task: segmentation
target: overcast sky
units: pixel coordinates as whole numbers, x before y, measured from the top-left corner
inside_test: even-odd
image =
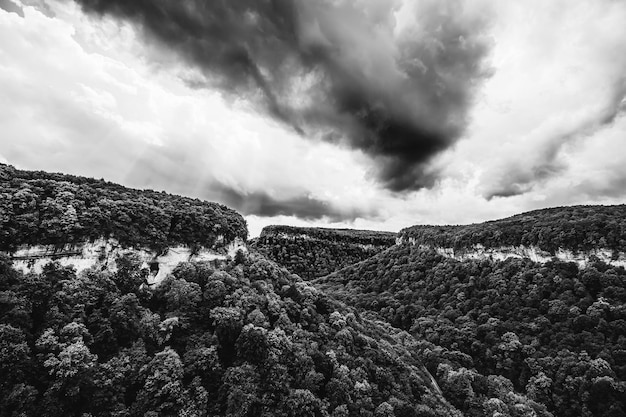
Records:
[[[338,226],[396,231],[414,224],[468,223],[502,217],[537,208],[562,205],[624,203],[626,189],[626,0],[443,1],[439,0],[242,0],[238,1],[0,0],[0,161],[25,169],[39,169],[107,179],[130,187],[155,189],[224,203],[245,214],[253,237],[267,224]]]

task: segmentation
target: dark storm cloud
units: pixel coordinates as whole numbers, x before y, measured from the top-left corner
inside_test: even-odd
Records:
[[[352,221],[358,218],[373,218],[376,213],[356,209],[344,210],[338,208],[327,202],[305,195],[286,198],[275,198],[264,191],[242,192],[230,187],[218,184],[213,184],[209,193],[212,199],[231,207],[245,215],[255,215],[265,217],[282,216],[293,216],[307,220],[315,220],[326,219],[333,222],[346,221]]]
[[[614,86],[612,97],[605,109],[592,117],[567,128],[565,133],[555,134],[547,140],[543,147],[528,150],[535,153],[534,159],[528,160],[522,155],[520,155],[521,164],[508,167],[487,190],[483,197],[489,200],[496,197],[510,197],[522,195],[533,190],[535,186],[563,173],[568,166],[558,158],[561,150],[565,145],[592,135],[613,124],[617,118],[626,113],[626,85],[622,80]]]
[[[402,10],[413,18],[412,23],[400,28],[396,19],[399,3],[391,1],[267,0],[76,0],[86,11],[125,18],[141,27],[147,39],[178,53],[205,75],[206,83],[231,95],[240,96],[258,104],[271,116],[289,125],[305,136],[339,143],[367,153],[376,164],[377,177],[389,190],[402,191],[433,186],[437,176],[428,167],[433,157],[451,146],[463,133],[474,90],[488,74],[483,61],[489,51],[490,42],[484,33],[486,20],[480,13],[473,14],[464,9],[465,3],[457,0],[443,1],[425,0]],[[193,81],[195,87],[205,83]]]
[[[24,18],[24,12],[22,8],[22,7],[10,0],[0,0],[0,9],[4,10],[7,12],[11,13],[15,13],[20,16]]]

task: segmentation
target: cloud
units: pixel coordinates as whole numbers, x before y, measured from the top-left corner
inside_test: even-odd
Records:
[[[578,141],[575,146],[566,146],[562,149],[560,159],[564,162],[560,173],[536,185],[526,193],[506,198],[496,198],[487,203],[497,205],[509,203],[518,206],[518,210],[556,206],[588,204],[624,204],[626,196],[626,143],[623,138],[626,131],[626,114],[621,113],[617,116],[614,122],[597,132],[591,137]]]
[[[0,9],[1,9],[9,13],[14,13],[18,15],[23,18],[24,16],[24,12],[21,6],[15,3],[11,0],[0,0]]]
[[[622,202],[626,195],[626,143],[624,143],[624,135],[626,131],[626,114],[623,112],[618,115],[616,119],[594,138],[581,144],[580,150],[565,152],[569,163],[569,168],[560,179],[555,178],[551,187],[554,191],[550,194],[567,193],[584,202],[592,201],[603,202]]]
[[[564,176],[569,177],[577,168],[572,165],[572,154],[580,151],[585,143],[598,141],[624,112],[626,92],[626,30],[621,23],[626,19],[626,3],[608,0],[594,1],[582,0],[578,2],[557,1],[552,3],[532,2],[522,5],[501,5],[496,12],[498,24],[493,31],[499,45],[494,50],[493,58],[497,71],[483,89],[481,103],[471,112],[475,123],[468,129],[474,132],[460,148],[464,155],[457,158],[473,159],[480,171],[481,193],[485,198],[510,197],[541,191],[547,183]],[[520,21],[528,22],[528,25],[514,25]]]
[[[246,215],[251,215],[264,217],[293,216],[305,220],[323,220],[334,222],[351,222],[358,218],[372,218],[376,216],[375,212],[355,208],[346,210],[334,206],[330,203],[313,197],[309,195],[301,195],[293,197],[273,197],[268,193],[263,191],[243,192],[227,186],[213,183],[212,190],[208,193],[216,199]]]
[[[21,3],[25,6],[29,6],[33,7],[48,17],[55,17],[55,14],[51,7],[46,0],[21,0]]]
[[[39,169],[102,178],[136,188],[148,188],[236,205],[246,215],[252,231],[273,224],[395,230],[414,224],[468,223],[503,217],[531,209],[570,204],[623,203],[626,196],[626,117],[620,91],[626,67],[626,3],[604,0],[501,2],[492,0],[488,17],[472,17],[481,10],[477,1],[463,2],[457,13],[431,20],[430,16],[454,3],[354,1],[298,3],[294,46],[276,51],[277,60],[251,54],[275,95],[280,114],[272,113],[267,97],[252,78],[232,79],[190,55],[195,37],[175,48],[132,18],[121,19],[113,13],[85,14],[77,3],[63,0],[21,0],[25,18],[0,10],[0,159],[24,169]],[[486,47],[481,59],[471,57],[436,63],[447,56],[436,40],[447,46],[444,34],[475,19],[476,31],[468,40]],[[479,65],[473,84],[464,78],[463,62]],[[455,76],[436,86],[445,66],[457,62],[462,68],[450,70]],[[373,103],[369,112],[355,110],[363,97]],[[455,87],[460,91],[459,109],[450,98]],[[394,123],[376,125],[375,120],[391,116]],[[390,190],[421,188],[417,191],[400,194]],[[438,87],[449,94],[436,101]],[[488,65],[495,68],[490,78],[483,72]],[[254,38],[233,36],[229,39],[249,41]],[[297,125],[306,136],[299,135],[290,125]],[[485,199],[490,193],[509,197]],[[416,73],[407,75],[410,60]],[[180,8],[197,4],[180,1]]]
[[[218,95],[206,90],[189,89],[178,77],[185,70],[175,66],[160,71],[149,64],[134,31],[109,19],[100,20],[87,17],[71,2],[51,2],[56,18],[50,18],[38,9],[25,7],[26,19],[0,13],[0,50],[6,59],[0,60],[0,121],[4,140],[0,140],[0,152],[8,162],[24,169],[41,169],[102,178],[136,188],[151,188],[225,203],[221,193],[209,193],[214,184],[228,184],[235,190],[244,190],[253,198],[267,192],[267,199],[257,198],[257,211],[270,207],[279,212],[302,213],[309,218],[350,219],[375,213],[373,199],[376,195],[353,153],[328,144],[301,140],[284,126],[234,105],[227,105]]]
[[[547,123],[540,129],[532,133],[543,137],[541,142],[536,148],[532,150],[535,154],[534,160],[515,163],[502,167],[502,171],[497,180],[493,182],[483,193],[488,200],[495,197],[508,197],[526,193],[547,180],[563,173],[566,167],[565,162],[559,159],[564,146],[573,144],[578,141],[591,137],[612,125],[618,116],[624,112],[624,99],[626,92],[626,84],[614,87],[614,97],[605,107],[597,110],[586,107],[581,111],[568,115],[567,120],[553,118],[552,123]]]
[[[76,0],[88,12],[120,17],[141,27],[148,41],[175,52],[201,71],[204,79],[187,80],[189,85],[216,87],[231,96],[242,97],[258,105],[269,115],[291,126],[302,135],[345,145],[369,155],[376,164],[375,175],[382,184],[393,191],[413,190],[434,185],[438,173],[429,167],[432,158],[450,147],[463,133],[475,90],[490,73],[484,62],[492,44],[486,33],[488,22],[486,8],[478,7],[472,9],[459,0],[388,1],[326,0],[315,2],[300,0],[256,1],[177,1]]]

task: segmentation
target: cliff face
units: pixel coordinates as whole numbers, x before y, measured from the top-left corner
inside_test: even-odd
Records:
[[[445,256],[459,260],[472,259],[485,259],[502,260],[510,258],[526,258],[539,263],[545,263],[553,259],[568,262],[574,262],[583,268],[595,258],[614,266],[626,266],[626,204],[612,206],[582,206],[558,207],[533,211],[498,220],[475,224],[452,226],[441,226],[419,225],[404,229],[398,234],[397,245],[409,244],[432,249]]]
[[[605,248],[600,248],[592,250],[575,252],[571,250],[562,248],[557,249],[554,254],[541,249],[536,246],[512,246],[486,247],[480,244],[476,244],[469,247],[463,248],[444,247],[440,246],[419,243],[411,238],[403,238],[401,237],[397,239],[397,245],[407,244],[420,246],[420,248],[435,250],[438,254],[461,261],[468,260],[503,260],[513,258],[526,258],[538,263],[545,263],[555,259],[565,262],[573,262],[582,268],[586,267],[595,258],[603,262],[613,266],[621,266],[626,267],[626,254],[623,252],[618,252]]]
[[[0,163],[0,251],[12,258],[14,267],[25,272],[41,272],[44,265],[54,260],[63,265],[74,265],[78,271],[95,266],[115,270],[117,257],[130,252],[136,254],[151,272],[150,279],[158,283],[181,261],[217,261],[234,255],[237,249],[245,247],[244,242],[247,238],[247,224],[240,214],[221,204],[149,190],[132,189],[101,180],[57,173],[21,170]]]
[[[226,244],[219,250],[201,247],[197,249],[181,245],[172,247],[160,252],[145,248],[122,247],[116,239],[107,239],[101,238],[91,242],[87,242],[79,244],[69,244],[61,246],[43,245],[22,246],[13,252],[5,252],[12,260],[14,268],[26,273],[31,272],[40,273],[46,264],[55,261],[64,266],[73,265],[78,272],[93,267],[113,271],[117,269],[116,260],[121,256],[131,253],[137,255],[143,263],[142,267],[150,269],[149,284],[158,283],[170,273],[180,262],[193,261],[221,261],[234,257],[238,250],[248,251],[243,240],[238,238]]]
[[[617,205],[613,206],[583,206],[559,207],[524,213],[503,219],[474,224],[451,226],[441,226],[419,225],[406,228],[399,232],[399,237],[404,241],[435,247],[474,250],[475,245],[496,249],[512,247],[529,248],[536,248],[554,255],[561,251],[570,251],[574,254],[610,251],[617,254],[626,252],[626,205]]]

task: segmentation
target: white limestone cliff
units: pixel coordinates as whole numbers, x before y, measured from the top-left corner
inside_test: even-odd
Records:
[[[12,259],[13,267],[25,273],[31,272],[40,273],[45,265],[50,262],[55,261],[65,266],[73,265],[78,272],[95,266],[104,267],[112,271],[116,270],[116,260],[119,256],[129,253],[135,253],[144,263],[143,267],[150,268],[153,272],[150,277],[149,284],[158,283],[170,273],[180,262],[193,261],[207,261],[226,260],[234,257],[238,250],[248,251],[245,244],[241,239],[236,239],[223,249],[219,251],[201,247],[195,250],[187,246],[177,246],[171,247],[161,253],[145,248],[122,248],[117,240],[101,238],[92,242],[60,246],[44,245],[24,246],[13,252],[8,254]]]
[[[503,260],[511,258],[517,258],[521,259],[525,258],[538,263],[545,263],[556,259],[566,262],[573,262],[582,268],[589,264],[593,256],[609,265],[626,267],[626,253],[621,252],[614,255],[612,250],[604,248],[600,248],[589,251],[582,251],[576,252],[566,249],[560,248],[553,254],[542,250],[535,246],[505,246],[493,248],[487,248],[480,244],[476,244],[468,248],[459,249],[419,244],[420,247],[433,249],[441,255],[461,261],[466,260]],[[407,239],[400,236],[395,243],[399,245],[406,244],[417,244],[413,238]]]

